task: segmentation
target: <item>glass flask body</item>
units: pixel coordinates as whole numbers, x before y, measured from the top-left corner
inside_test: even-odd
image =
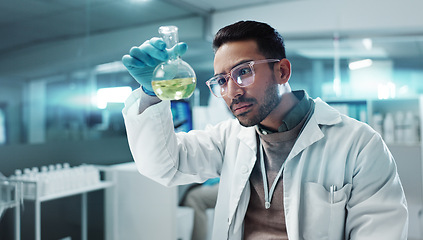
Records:
[[[155,69],[153,73],[152,86],[155,93],[161,100],[178,100],[190,97],[194,92],[196,85],[196,76],[194,71],[190,65],[184,61],[171,50],[178,42],[178,38],[177,27],[173,26],[163,26],[159,28],[159,32],[166,44],[166,47],[169,54],[169,60],[158,65]]]

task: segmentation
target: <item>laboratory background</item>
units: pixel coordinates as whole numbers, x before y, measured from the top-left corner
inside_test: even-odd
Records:
[[[122,65],[121,59],[130,49],[159,34],[157,29],[161,26],[173,25],[179,28],[179,40],[188,43],[188,51],[181,57],[194,68],[197,79],[197,89],[189,99],[172,101],[172,110],[176,131],[200,129],[230,117],[223,101],[212,97],[205,83],[213,74],[213,53],[211,42],[217,29],[240,20],[264,21],[274,27],[284,36],[288,59],[292,62],[292,75],[290,82],[292,89],[305,89],[312,98],[321,98],[343,113],[367,123],[382,135],[396,161],[409,206],[409,240],[423,240],[423,145],[422,141],[423,87],[423,0],[358,0],[352,1],[338,0],[98,0],[1,0],[0,8],[0,240],[24,239],[83,240],[159,239],[164,240],[189,239],[193,226],[193,210],[179,205],[181,197],[188,186],[166,188],[138,174],[129,150],[121,111],[126,97],[139,86]],[[213,208],[207,211],[209,220],[213,218]]]

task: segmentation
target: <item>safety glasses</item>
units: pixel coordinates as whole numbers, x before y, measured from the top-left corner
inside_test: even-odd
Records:
[[[265,60],[250,61],[239,65],[231,69],[230,73],[224,74],[220,74],[213,77],[206,82],[206,84],[209,88],[212,94],[217,97],[220,98],[227,95],[227,88],[229,79],[231,79],[240,87],[246,87],[254,83],[255,77],[255,65],[258,65],[266,63],[273,63],[281,61],[277,59],[263,59]]]

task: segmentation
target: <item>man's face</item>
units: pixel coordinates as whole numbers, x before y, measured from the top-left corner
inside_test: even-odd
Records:
[[[264,120],[277,106],[280,102],[281,98],[273,69],[269,68],[269,64],[260,64],[254,66],[255,72],[255,79],[254,83],[246,87],[238,87],[231,78],[228,82],[227,93],[223,98],[235,117],[239,120],[240,124],[247,127],[256,125]],[[230,42],[223,45],[216,51],[214,63],[215,74],[227,74],[234,67],[247,61],[256,60],[261,60],[266,59],[263,55],[259,53],[257,45],[255,41],[251,40],[249,41],[242,41]]]

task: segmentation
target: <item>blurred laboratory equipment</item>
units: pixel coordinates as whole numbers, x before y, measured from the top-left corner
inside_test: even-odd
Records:
[[[19,169],[15,170],[15,174],[11,178],[12,180],[24,182],[23,193],[25,197],[31,197],[39,195],[39,197],[53,195],[72,190],[86,187],[98,184],[100,183],[100,172],[95,166],[89,165],[83,165],[72,167],[67,163],[61,164],[59,163],[55,165],[43,166],[42,165],[41,170],[37,167],[29,168],[25,168],[23,171]]]
[[[405,116],[404,123],[404,138],[406,143],[418,143],[419,141],[419,120],[418,118],[412,111],[408,111]]]
[[[395,142],[403,142],[405,141],[404,136],[404,123],[405,117],[403,112],[401,111],[397,111],[395,114],[395,128],[394,132],[395,136]]]
[[[17,189],[15,189],[13,184],[7,180],[7,179],[0,171],[0,220],[7,209],[15,206],[14,191]]]
[[[394,118],[392,113],[387,113],[385,116],[383,123],[383,137],[386,143],[394,143],[395,141],[395,127]]]
[[[420,128],[419,119],[418,115],[411,111],[397,111],[395,112],[387,112],[384,114],[378,112],[373,114],[373,127],[377,132],[381,134],[386,143],[390,144],[395,143],[411,144],[415,144],[419,143],[420,139]]]
[[[190,65],[181,59],[181,57],[174,51],[168,51],[171,49],[178,43],[178,28],[175,26],[160,26],[159,32],[166,44],[166,48],[169,54],[169,60],[158,65],[153,73],[152,84],[153,89],[157,96],[158,97],[163,100],[177,100],[190,97],[194,92],[196,85],[196,76],[194,71]]]
[[[0,172],[0,220],[1,220],[5,211],[11,208],[15,208],[14,227],[15,232],[14,239],[16,240],[20,240],[20,208],[23,204],[22,187],[22,183],[18,181],[14,181],[7,178]]]
[[[381,135],[383,135],[383,115],[380,113],[375,113],[373,116],[373,126],[374,130],[380,134]]]
[[[16,169],[13,175],[6,179],[10,182],[15,184],[19,187],[15,194],[15,199],[20,199],[20,204],[15,205],[15,239],[20,239],[20,210],[19,206],[23,205],[24,201],[33,203],[35,208],[34,213],[35,239],[39,240],[43,239],[41,235],[41,205],[43,202],[55,200],[66,197],[79,194],[82,196],[81,211],[81,239],[87,240],[87,210],[88,206],[87,199],[87,194],[90,192],[107,188],[115,184],[111,181],[103,181],[101,173],[107,171],[107,167],[83,164],[79,166],[71,167],[69,163],[59,163],[46,166],[21,169]]]

